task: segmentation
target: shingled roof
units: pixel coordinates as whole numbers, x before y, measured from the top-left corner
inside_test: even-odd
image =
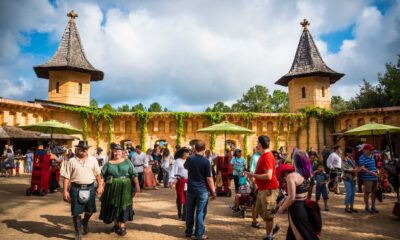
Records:
[[[301,24],[303,27],[303,32],[300,39],[292,66],[289,72],[274,83],[283,86],[288,86],[289,81],[294,78],[310,76],[315,76],[330,77],[330,83],[333,84],[334,83],[344,76],[344,74],[336,72],[327,66],[321,57],[319,52],[307,27],[310,23],[305,19]]]
[[[102,80],[104,76],[103,72],[93,67],[87,59],[83,50],[80,39],[76,24],[74,20],[78,15],[72,11],[67,15],[70,19],[62,37],[60,44],[56,52],[50,60],[45,64],[39,65],[34,67],[34,70],[38,78],[49,78],[49,71],[65,71],[67,70],[88,73],[91,75],[91,81],[97,81]]]

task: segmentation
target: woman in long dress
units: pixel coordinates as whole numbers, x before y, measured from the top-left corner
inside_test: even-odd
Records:
[[[144,188],[149,189],[156,189],[156,183],[154,174],[152,170],[153,164],[154,166],[154,161],[151,154],[152,153],[152,149],[148,149],[146,152],[146,157],[144,163]]]
[[[306,202],[309,180],[312,175],[311,164],[309,157],[305,151],[296,151],[293,156],[293,164],[295,168],[295,172],[288,174],[286,178],[288,195],[279,208],[278,213],[284,213],[286,209],[288,209],[289,227],[287,233],[286,239],[292,240],[315,240],[319,239],[311,225],[306,207]]]
[[[138,175],[131,161],[125,158],[123,154],[123,147],[117,143],[113,149],[112,158],[106,163],[102,169],[101,174],[105,184],[104,191],[100,199],[101,203],[100,219],[107,224],[114,222],[114,226],[112,230],[122,237],[126,234],[126,229],[125,222],[133,220],[134,212],[132,202],[133,198],[137,192],[140,192],[140,188],[137,175]]]

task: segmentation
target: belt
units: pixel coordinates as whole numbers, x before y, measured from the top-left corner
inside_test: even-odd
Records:
[[[94,185],[94,183],[88,184],[83,184],[71,183],[71,186],[77,188],[83,189],[87,189],[93,187]]]
[[[140,167],[145,165],[143,164],[139,165],[133,165],[136,167]]]

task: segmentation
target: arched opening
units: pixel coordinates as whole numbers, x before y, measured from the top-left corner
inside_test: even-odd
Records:
[[[322,87],[322,97],[325,97],[325,87]]]
[[[84,84],[80,83],[78,85],[78,94],[82,94],[83,90],[83,85]]]
[[[17,124],[17,120],[16,113],[14,112],[9,112],[10,119],[12,119],[12,126],[16,126]]]
[[[352,120],[351,119],[347,119],[345,122],[345,128],[347,129],[351,129],[352,127]]]
[[[391,117],[387,116],[388,117],[384,117],[383,122],[383,124],[391,124]]]
[[[103,121],[102,124],[102,132],[108,132],[108,122],[107,121]]]
[[[34,123],[38,123],[39,121],[39,116],[36,114],[33,115]]]
[[[126,121],[125,124],[125,133],[132,133],[132,122],[130,121]]]
[[[164,121],[160,121],[159,124],[158,129],[160,134],[161,133],[165,133],[165,122]]]
[[[263,128],[263,122],[261,121],[257,121],[257,130],[260,134],[261,133],[264,131]]]
[[[378,119],[374,117],[370,119],[370,122],[373,123],[378,123]]]
[[[22,113],[21,116],[20,124],[21,123],[23,125],[28,125],[29,123],[28,115],[26,113]]]
[[[120,121],[116,120],[118,121],[114,121],[114,132],[116,133],[120,132]]]
[[[177,125],[176,121],[171,121],[169,124],[169,129],[170,133],[175,133],[177,129]]]
[[[137,121],[136,124],[135,128],[136,127],[135,131],[136,129],[136,133],[140,133],[141,131],[141,122],[139,121]]]
[[[149,121],[147,125],[147,129],[148,133],[153,133],[154,131],[154,122],[153,121]]]
[[[357,121],[357,125],[358,127],[364,125],[365,123],[365,122],[364,118],[359,118]]]
[[[306,98],[306,88],[304,87],[302,87],[302,98]]]
[[[188,130],[188,122],[186,121],[184,121],[183,129],[183,133],[186,134]]]
[[[194,121],[192,123],[192,133],[196,133],[196,132],[198,128],[198,122]]]
[[[273,124],[270,120],[267,124],[267,131],[268,133],[272,133],[273,131]]]

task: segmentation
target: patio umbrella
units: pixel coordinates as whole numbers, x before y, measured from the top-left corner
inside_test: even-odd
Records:
[[[206,133],[220,134],[224,134],[225,138],[225,145],[226,143],[226,135],[229,134],[250,134],[254,133],[252,130],[233,124],[227,121],[223,121],[223,122],[204,128],[197,130],[197,132]]]
[[[71,125],[59,122],[55,120],[50,120],[44,122],[27,125],[21,126],[19,127],[23,129],[27,130],[45,133],[51,134],[51,138],[50,142],[52,142],[53,136],[53,134],[65,134],[69,135],[74,134],[78,134],[82,132],[82,131],[72,127]]]
[[[387,134],[388,136],[389,145],[390,151],[391,156],[393,157],[392,146],[390,133],[393,133],[400,132],[400,127],[399,127],[371,122],[371,123],[366,124],[356,128],[350,130],[345,132],[344,135],[361,136],[367,136],[371,135],[373,136],[378,135],[382,135]]]
[[[364,136],[369,135],[383,135],[389,133],[400,132],[400,127],[393,126],[389,125],[380,124],[372,122],[367,124],[366,124],[356,128],[350,130],[345,132],[344,135]]]

